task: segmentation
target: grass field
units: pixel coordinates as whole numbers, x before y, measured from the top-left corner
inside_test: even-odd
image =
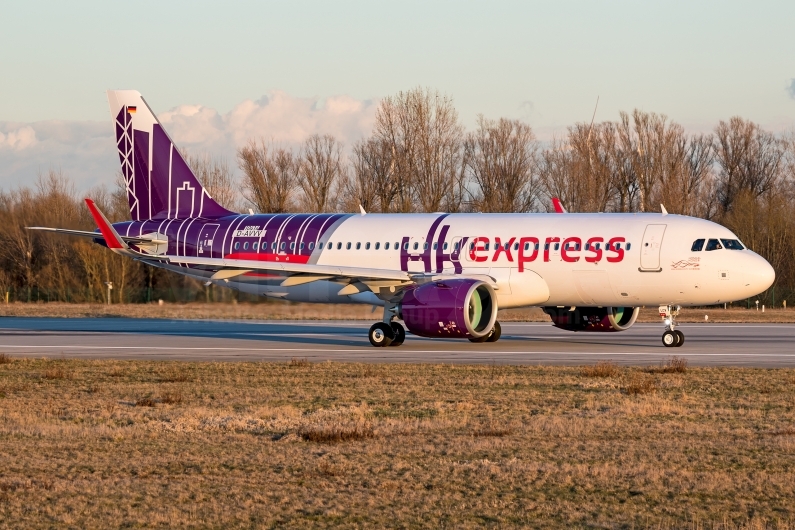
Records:
[[[115,304],[110,306],[102,304],[24,303],[0,304],[0,316],[41,317],[107,317],[197,319],[278,320],[379,320],[382,309],[373,310],[371,306],[352,304],[343,305],[292,303],[281,301],[271,301],[266,303],[214,304],[199,303],[181,304]],[[795,323],[795,309],[769,309],[764,312],[739,307],[724,309],[717,308],[684,308],[678,319],[681,323],[705,322],[705,314],[711,323],[748,322],[783,323]],[[539,308],[501,310],[498,317],[500,321],[550,322],[549,317]],[[658,311],[656,307],[641,309],[638,322],[660,322]]]
[[[795,517],[795,370],[688,368],[681,359],[649,368],[622,368],[608,362],[581,368],[492,366],[313,364],[297,359],[287,363],[182,363],[0,358],[0,527],[129,527],[154,526],[233,527],[393,527],[472,528],[476,527],[723,528],[792,528]]]

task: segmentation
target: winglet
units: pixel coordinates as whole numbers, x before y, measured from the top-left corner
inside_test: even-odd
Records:
[[[663,216],[668,215],[668,213],[666,209],[663,204],[660,204],[661,208],[661,212]]]
[[[85,201],[108,247],[113,250],[120,249],[129,249],[128,245],[124,242],[116,231],[101,211],[98,209],[93,200],[86,198]]]
[[[359,204],[360,212],[362,216],[366,215],[367,213],[361,204]]]
[[[563,206],[559,198],[555,197],[552,197],[552,202],[556,213],[567,213],[566,209]]]

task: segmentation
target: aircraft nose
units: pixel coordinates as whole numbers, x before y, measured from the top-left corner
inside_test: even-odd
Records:
[[[747,280],[755,294],[761,293],[769,288],[775,280],[775,271],[768,261],[758,255],[754,254],[752,260],[745,272]]]

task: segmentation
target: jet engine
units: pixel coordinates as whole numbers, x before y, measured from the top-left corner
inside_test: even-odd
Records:
[[[624,331],[631,327],[636,321],[640,307],[577,307],[573,309],[566,307],[562,308],[554,307],[543,307],[544,312],[550,316],[555,327],[571,331],[609,332]]]
[[[481,338],[489,334],[495,325],[498,307],[495,291],[490,285],[480,280],[466,279],[448,279],[421,285],[405,293],[398,309],[400,317],[411,332],[419,336],[430,337]]]

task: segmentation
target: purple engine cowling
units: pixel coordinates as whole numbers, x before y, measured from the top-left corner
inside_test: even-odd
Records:
[[[544,307],[544,312],[550,316],[555,327],[571,331],[608,332],[625,331],[635,323],[640,307],[577,307],[572,310],[570,308]]]
[[[480,338],[490,333],[496,320],[497,310],[497,300],[493,288],[483,281],[470,279],[450,279],[421,285],[405,293],[399,308],[400,317],[405,323],[409,331],[416,335],[426,337]]]

